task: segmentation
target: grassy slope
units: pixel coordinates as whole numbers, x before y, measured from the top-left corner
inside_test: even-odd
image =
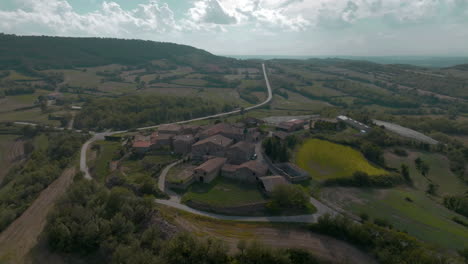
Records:
[[[368,173],[370,175],[378,175],[385,174],[386,171],[375,167],[366,160],[361,153],[349,147],[317,139],[311,139],[307,141],[300,147],[296,156],[296,163],[302,168],[308,171],[313,178],[317,178],[323,180],[327,179],[348,177],[352,175],[353,172],[360,171]]]
[[[104,180],[106,176],[110,173],[109,166],[109,162],[113,160],[113,159],[116,155],[116,153],[120,147],[120,144],[117,142],[98,141],[95,144],[100,146],[101,148],[100,152],[97,157],[94,164],[93,169],[94,167],[94,175],[96,175],[96,178],[100,180]]]
[[[385,154],[385,159],[388,166],[399,168],[402,163],[407,164],[410,169],[410,175],[414,183],[415,187],[423,191],[427,189],[429,181],[418,172],[414,163],[414,160],[419,157],[430,165],[430,170],[428,176],[429,179],[439,186],[439,195],[460,194],[468,190],[467,186],[455,175],[450,171],[448,159],[444,156],[439,154],[408,151],[408,157],[400,157],[387,151]]]
[[[209,184],[195,183],[190,187],[188,192],[183,197],[184,201],[190,200],[211,205],[224,207],[241,205],[245,204],[265,201],[263,196],[255,184],[242,184],[226,179],[220,177]]]
[[[360,193],[360,198],[366,202],[354,203],[347,208],[357,213],[364,212],[375,218],[384,218],[390,221],[396,228],[408,231],[410,235],[414,236],[429,243],[451,249],[459,249],[468,246],[468,229],[452,221],[451,218],[456,214],[443,207],[432,200],[421,191],[410,189],[402,189],[398,188],[389,190],[383,195],[367,190]],[[409,202],[404,199],[408,197],[414,202]],[[457,217],[463,218],[461,215]]]

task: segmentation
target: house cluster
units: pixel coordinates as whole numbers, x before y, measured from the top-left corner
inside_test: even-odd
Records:
[[[139,135],[135,136],[132,144],[132,148],[135,153],[143,154],[152,150],[167,150],[185,157],[189,157],[191,161],[196,167],[191,167],[181,172],[178,178],[180,182],[172,182],[168,185],[173,188],[185,189],[195,181],[200,182],[209,183],[219,176],[237,180],[243,182],[255,184],[263,179],[268,173],[268,166],[257,160],[256,159],[256,143],[260,141],[261,134],[257,127],[262,120],[248,118],[241,123],[232,124],[220,123],[210,126],[179,125],[175,124],[160,126],[158,130],[150,135]],[[264,178],[271,183],[267,186],[272,186],[272,182],[278,181],[270,178]]]

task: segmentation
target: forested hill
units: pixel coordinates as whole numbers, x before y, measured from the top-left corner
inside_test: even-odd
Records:
[[[37,69],[86,67],[110,64],[116,64],[133,65],[146,63],[152,60],[165,59],[181,65],[200,65],[212,63],[220,63],[232,60],[227,58],[216,56],[206,51],[189,46],[170,43],[138,40],[130,40],[103,38],[82,38],[60,37],[34,36],[22,36],[0,34],[0,69],[16,69],[19,67],[23,67]]]

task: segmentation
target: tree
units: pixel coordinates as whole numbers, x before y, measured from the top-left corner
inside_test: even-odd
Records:
[[[421,165],[420,171],[423,176],[426,177],[427,177],[428,174],[430,169],[429,165],[427,163],[423,162]]]
[[[289,184],[280,185],[276,186],[272,193],[272,206],[277,208],[284,209],[292,208],[299,209],[306,208],[309,203],[309,196],[302,186],[297,185]]]
[[[400,172],[404,179],[409,183],[412,181],[410,175],[409,171],[409,167],[405,164],[401,164]]]
[[[437,195],[438,185],[436,185],[432,183],[430,183],[426,192],[431,195],[435,195],[433,196]]]

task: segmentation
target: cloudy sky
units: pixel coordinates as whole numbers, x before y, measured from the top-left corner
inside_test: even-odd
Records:
[[[216,54],[243,55],[442,55],[468,55],[468,0],[106,0],[0,0],[0,32],[28,35],[88,36],[133,38],[182,43],[205,49]]]

